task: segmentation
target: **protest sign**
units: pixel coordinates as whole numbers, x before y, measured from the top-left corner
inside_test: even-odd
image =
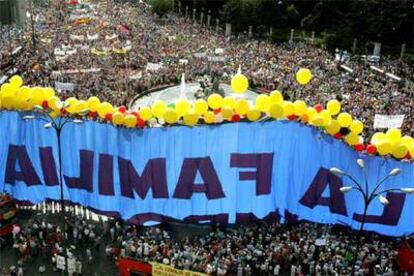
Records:
[[[405,115],[382,115],[376,114],[374,118],[374,128],[400,128],[402,125]]]

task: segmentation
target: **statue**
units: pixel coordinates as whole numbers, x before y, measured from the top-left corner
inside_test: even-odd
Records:
[[[215,93],[219,94],[224,97],[224,90],[219,87],[220,85],[220,78],[217,73],[213,73],[211,77],[211,82],[209,82],[208,78],[203,78],[199,81],[200,87],[195,94],[195,98],[198,99],[207,99],[210,95]]]

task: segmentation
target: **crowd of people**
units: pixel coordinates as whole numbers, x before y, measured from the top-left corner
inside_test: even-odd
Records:
[[[61,224],[56,218],[52,219],[49,215],[33,217],[20,226],[14,225],[12,246],[16,252],[17,265],[2,268],[3,275],[27,275],[23,273],[33,260],[42,256],[50,261],[39,266],[39,274],[51,272],[51,268],[56,271],[58,255],[63,255],[64,245],[67,251],[68,262],[73,261],[73,269],[69,271],[69,275],[82,275],[82,267],[94,265],[99,261],[117,261],[121,258],[128,258],[146,263],[157,262],[176,268],[201,272],[210,275],[330,275],[350,275],[355,257],[355,275],[397,275],[399,268],[397,264],[398,240],[387,240],[374,234],[368,234],[360,241],[356,239],[353,232],[342,229],[335,229],[330,226],[307,223],[293,224],[281,224],[277,222],[253,222],[245,225],[229,226],[213,226],[204,234],[195,236],[190,234],[183,238],[176,237],[167,224],[149,227],[141,227],[114,219],[93,221],[79,215],[69,214],[66,218],[65,230],[63,235]],[[184,225],[178,226],[188,232],[188,226]],[[101,256],[102,250],[107,258]],[[61,244],[65,239],[65,245]],[[358,247],[358,253],[354,255]]]
[[[377,66],[402,78],[401,83],[369,69],[369,63],[360,61],[355,58],[346,65],[353,69],[353,74],[341,69],[333,54],[326,50],[305,42],[280,43],[250,39],[246,37],[225,37],[223,30],[216,32],[215,27],[206,28],[206,22],[202,25],[176,13],[170,13],[161,19],[144,3],[113,3],[113,8],[107,9],[106,3],[95,5],[82,5],[65,9],[57,13],[54,6],[38,6],[33,10],[36,46],[34,51],[28,26],[25,35],[26,46],[25,51],[14,56],[7,55],[8,46],[4,48],[2,63],[14,65],[29,85],[46,85],[55,86],[55,81],[75,84],[74,88],[69,91],[61,91],[63,97],[75,96],[81,99],[94,95],[115,105],[127,105],[137,95],[151,88],[172,84],[179,83],[181,74],[185,72],[188,83],[204,76],[219,76],[222,82],[229,82],[231,76],[241,66],[242,72],[250,79],[250,85],[264,93],[277,89],[283,92],[286,98],[294,99],[301,98],[312,104],[324,103],[335,97],[340,99],[345,111],[349,112],[369,127],[368,134],[372,132],[374,114],[396,115],[401,114],[406,116],[402,128],[404,134],[414,135],[414,116],[413,89],[404,85],[404,81],[412,77],[413,67],[402,60],[394,60],[382,57]],[[310,84],[302,88],[295,80],[295,73],[299,67],[308,67],[315,77]],[[63,71],[78,69],[99,69],[99,71],[76,73],[64,73]],[[2,41],[5,46],[10,35],[3,35]],[[148,64],[157,65],[149,68]]]
[[[218,228],[205,236],[185,239],[181,242],[173,241],[167,233],[161,231],[157,228],[149,230],[143,235],[138,236],[127,230],[126,234],[119,241],[122,255],[146,261],[157,261],[177,268],[202,272],[211,275],[279,275],[289,273],[293,275],[349,275],[352,270],[353,251],[356,247],[356,243],[351,241],[350,236],[340,232],[333,234],[326,228],[320,226],[305,223],[292,227],[288,227],[275,223],[255,223],[247,225],[240,225],[236,227],[222,230]],[[397,254],[394,242],[381,242],[377,237],[373,237],[368,240],[365,240],[357,257],[356,268],[357,275],[392,275],[398,270],[394,260]]]

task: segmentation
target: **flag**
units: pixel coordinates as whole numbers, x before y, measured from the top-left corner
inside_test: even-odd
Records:
[[[407,272],[411,274],[414,274],[414,249],[409,247],[409,242],[406,240],[400,244],[397,260],[397,261],[401,271],[403,272]],[[411,242],[414,243],[414,237]]]
[[[120,32],[123,34],[129,34],[130,30],[130,29],[127,25],[123,24],[120,24],[118,27]]]

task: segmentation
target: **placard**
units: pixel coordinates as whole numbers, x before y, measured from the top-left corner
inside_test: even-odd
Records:
[[[56,268],[61,270],[65,270],[65,258],[63,256],[57,255],[56,258]]]
[[[400,128],[402,125],[405,115],[382,115],[376,114],[374,118],[374,128],[386,128],[384,129],[391,128]]]

